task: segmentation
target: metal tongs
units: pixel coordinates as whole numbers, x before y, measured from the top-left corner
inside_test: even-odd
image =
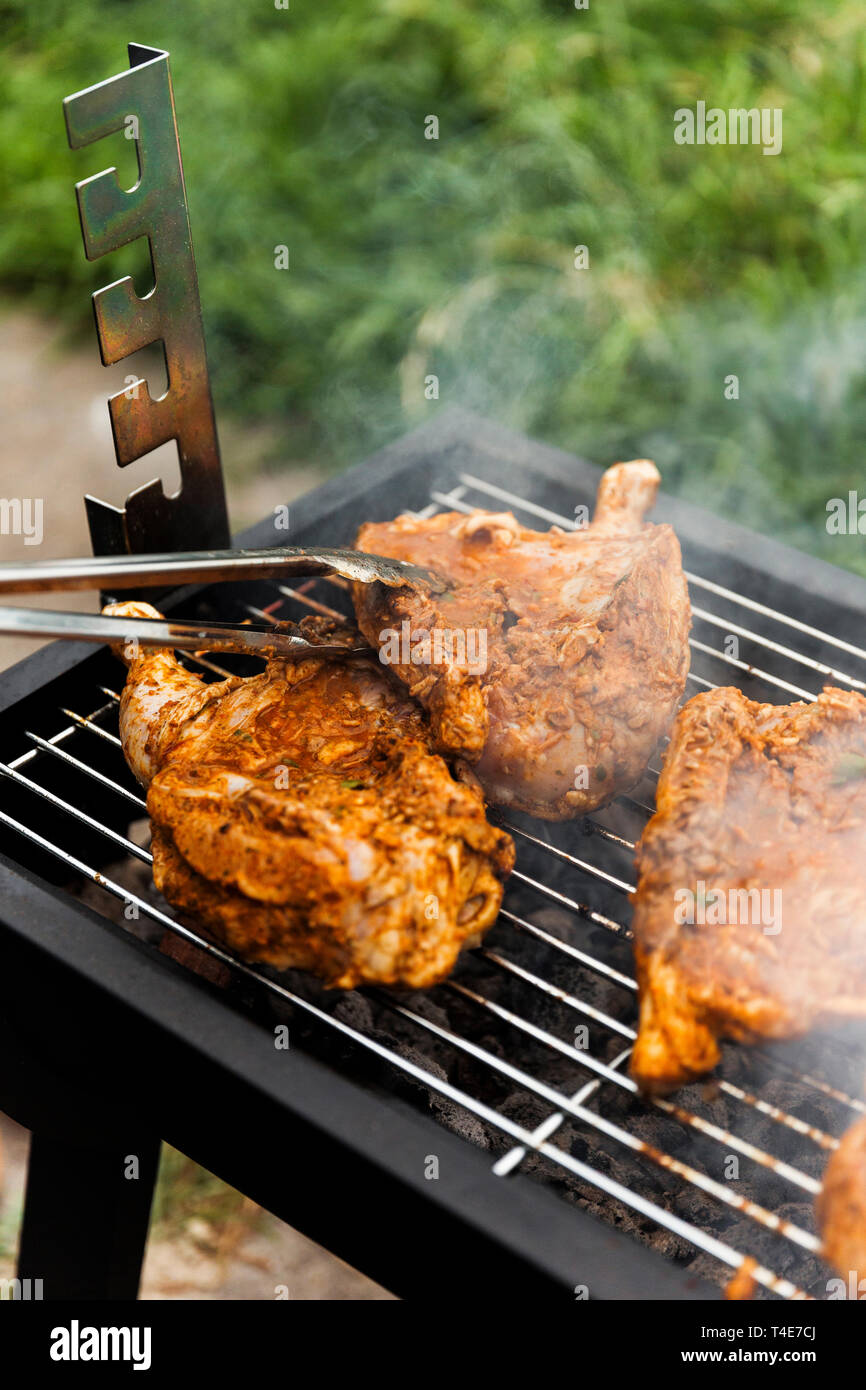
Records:
[[[225,580],[272,579],[300,575],[334,574],[357,583],[381,583],[389,587],[408,585],[439,593],[447,586],[440,577],[411,563],[344,549],[280,547],[260,550],[221,550],[78,558],[41,563],[0,566],[0,595],[23,593],[100,589],[109,591]],[[369,652],[367,647],[330,643],[314,643],[285,630],[283,626],[236,625],[212,621],[142,618],[0,607],[0,634],[115,644],[136,641],[142,646],[197,650],[230,650],[297,660],[312,655],[345,657]]]

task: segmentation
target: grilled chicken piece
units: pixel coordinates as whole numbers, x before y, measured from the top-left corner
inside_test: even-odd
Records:
[[[830,1158],[824,1178],[822,1191],[816,1203],[819,1225],[823,1238],[825,1256],[846,1281],[853,1272],[855,1289],[863,1279],[862,1291],[857,1290],[855,1297],[866,1297],[866,1119],[860,1119],[844,1136],[839,1147]]]
[[[364,982],[424,988],[448,976],[462,947],[489,927],[497,917],[505,877],[514,863],[511,838],[488,824],[479,792],[454,781],[444,761],[432,751],[425,718],[375,660],[310,658],[298,663],[271,660],[264,674],[207,685],[183,668],[169,650],[145,652],[131,661],[120,709],[120,733],[127,762],[145,787],[153,831],[154,881],[171,904],[206,927],[244,959],[312,971],[332,987],[351,988]],[[146,603],[109,605],[107,614],[159,617]]]
[[[697,1077],[718,1062],[720,1037],[748,1041],[799,1036],[815,1024],[866,1016],[866,701],[860,694],[827,687],[814,703],[777,706],[752,702],[732,687],[695,696],[678,715],[659,781],[656,813],[647,825],[638,848],[634,920],[635,949],[640,995],[639,1034],[632,1061],[632,1073],[646,1089],[665,1089]]]
[[[543,533],[521,526],[510,512],[446,513],[423,519],[402,515],[393,522],[363,525],[356,548],[416,562],[444,576],[450,588],[433,597],[411,589],[386,590],[380,585],[355,585],[354,600],[362,632],[429,711],[439,750],[470,762],[489,800],[551,820],[569,819],[604,804],[640,779],[661,735],[666,732],[684,690],[688,666],[689,603],[677,538],[669,526],[644,523],[643,517],[654,501],[660,476],[652,462],[636,461],[610,467],[601,479],[593,524],[571,533],[555,526]]]

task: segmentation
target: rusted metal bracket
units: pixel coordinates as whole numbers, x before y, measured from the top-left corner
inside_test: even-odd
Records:
[[[118,466],[124,467],[173,438],[177,442],[181,476],[180,493],[167,498],[157,478],[133,491],[121,509],[88,495],[85,500],[95,554],[141,553],[158,550],[223,548],[229,544],[228,518],[208,371],[198,290],[167,51],[129,44],[129,70],[64,99],[69,145],[76,150],[121,130],[136,142],[140,178],[132,190],[122,190],[113,166],[75,185],[86,256],[90,261],[146,235],[149,241],[155,281],[153,290],[141,299],[128,275],[92,295],[102,363],[110,366],[147,345],[163,341],[168,377],[168,391],[154,400],[144,379],[134,382],[108,400]]]

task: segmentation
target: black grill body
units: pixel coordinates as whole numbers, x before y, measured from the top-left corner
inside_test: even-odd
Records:
[[[19,1273],[42,1280],[46,1298],[135,1298],[159,1142],[165,1140],[402,1297],[452,1298],[494,1289],[507,1296],[588,1294],[591,1299],[712,1299],[720,1296],[725,1264],[634,1206],[533,1154],[505,1178],[492,1171],[514,1140],[423,1079],[426,1073],[529,1132],[557,1107],[537,1089],[524,1103],[522,1084],[451,1044],[452,1034],[563,1095],[593,1077],[490,1010],[481,1021],[468,995],[396,1001],[433,1026],[427,1031],[374,994],[339,996],[293,974],[282,995],[274,972],[226,971],[213,980],[161,952],[159,918],[126,919],[122,900],[105,891],[98,875],[118,883],[119,843],[7,776],[0,787],[0,1001],[7,1044],[0,1068],[0,1107],[34,1132]],[[292,505],[292,532],[276,534],[269,518],[239,539],[244,546],[351,543],[360,522],[428,508],[441,498],[504,510],[510,494],[535,508],[519,518],[542,527],[593,500],[599,469],[461,412],[449,413]],[[662,496],[654,516],[676,526],[687,570],[762,606],[746,612],[748,630],[862,679],[866,664],[806,631],[783,631],[763,610],[794,615],[800,624],[856,646],[864,639],[865,582],[676,500]],[[116,717],[99,689],[120,690],[122,670],[108,651],[57,644],[0,676],[0,762],[7,766],[37,748],[21,772],[122,837],[143,812],[109,785],[38,749],[69,723],[62,711],[106,710],[93,721],[110,733]],[[589,952],[607,971],[630,971],[629,943],[593,920],[588,911],[627,926],[628,904],[618,881],[630,877],[630,859],[621,846],[577,822],[550,831],[554,849],[591,861],[597,872],[587,876],[529,839],[518,840],[518,866],[527,877],[511,886],[505,905],[557,939]],[[820,1289],[829,1274],[812,1253],[784,1243],[702,1194],[683,1210],[680,1179],[582,1129],[571,1114],[556,1141],[571,1158],[737,1250],[755,1255],[787,1285]],[[488,938],[494,952],[631,1027],[635,998],[524,934],[505,923]],[[567,1042],[571,1026],[586,1019],[513,975],[501,978],[489,961],[469,959],[458,968],[457,983]],[[727,1050],[722,1073],[747,1090],[760,1090],[798,1120],[838,1134],[853,1116],[737,1048]],[[604,1083],[594,1101],[616,1124],[716,1177],[720,1149]],[[723,1121],[818,1182],[827,1152],[727,1099]],[[171,613],[238,619],[275,601],[272,584],[185,589],[159,602]],[[832,1083],[857,1097],[863,1057],[856,1038],[816,1051],[780,1050],[784,1067],[832,1068]],[[743,1184],[742,1194],[810,1229],[812,1197],[760,1167]],[[133,794],[136,789],[115,743],[78,727],[59,747]],[[697,648],[697,681],[738,684],[753,698],[788,702],[794,695]],[[774,650],[742,642],[741,658],[768,676],[818,691],[825,678]],[[708,611],[744,624],[744,614],[712,591],[691,592]],[[624,1040],[592,1025],[599,1060],[609,1066]],[[130,890],[158,913],[167,911],[143,874]],[[642,818],[632,806],[617,823],[625,839],[639,835]],[[721,651],[721,629],[698,621],[697,641]],[[289,1024],[289,1050],[275,1047],[275,1027]],[[527,835],[548,839],[537,822],[517,817]],[[139,1159],[139,1178],[124,1177],[128,1156]]]

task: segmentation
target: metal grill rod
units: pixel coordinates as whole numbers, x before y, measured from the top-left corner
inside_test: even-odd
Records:
[[[13,761],[9,766],[14,768],[31,757],[35,757],[39,751],[46,753],[62,761],[121,796],[141,810],[146,812],[146,804],[145,800],[89,765],[76,758],[71,754],[28,730],[24,734],[36,745],[35,749]]]
[[[753,632],[693,604],[692,613],[701,620],[727,632],[743,637],[756,643],[777,654],[806,666],[827,677],[844,682],[861,691],[866,691],[866,682],[847,675],[838,670],[761,635]]]
[[[739,594],[713,582],[686,571],[687,581],[719,596],[728,599],[746,608],[787,626],[797,631],[831,645],[862,660],[866,660],[866,651],[827,632],[813,627],[782,612],[768,607],[755,600]],[[835,672],[847,682],[856,684],[851,677]]]
[[[58,809],[66,812],[85,825],[108,838],[130,854],[147,864],[151,865],[153,861],[151,854],[115,830],[100,823],[79,808],[70,804],[46,788],[32,781],[9,765],[0,762],[0,774],[7,777],[28,790],[40,796]]]
[[[502,906],[499,915],[521,931],[562,952],[592,971],[627,989],[636,990],[636,981],[602,961],[584,952],[570,943],[553,936],[540,927],[516,915]]]
[[[685,1109],[661,1098],[641,1097],[686,1125],[699,1130],[709,1137],[738,1150],[761,1165],[772,1169],[814,1194],[820,1190],[820,1184],[763,1150]],[[630,1078],[614,1073],[613,1069],[600,1062],[587,1052],[573,1047],[500,1005],[452,980],[449,987],[470,996],[476,1002],[522,1031],[574,1060],[605,1079],[636,1096],[640,1095],[639,1088]],[[773,1107],[766,1106],[770,1118],[776,1119],[828,1150],[838,1148],[838,1142],[829,1135]],[[755,1099],[738,1088],[720,1083],[720,1089],[749,1105]],[[632,1052],[630,1048],[620,1056],[626,1057]],[[600,1021],[608,1026],[603,1015]]]
[[[274,586],[284,598],[294,598],[304,603],[308,607],[322,615],[342,622],[346,622],[346,615],[326,605],[300,590],[294,589],[290,586],[275,584]]]
[[[714,690],[718,688],[717,684],[707,680],[690,671],[686,676],[686,681],[697,685],[706,690]]]
[[[511,834],[523,839],[546,851],[556,858],[607,882],[622,892],[629,894],[635,892],[635,886],[557,847],[552,845],[508,822],[501,823]],[[619,842],[633,850],[635,846],[624,840]],[[627,930],[621,926],[621,931]]]
[[[54,746],[66,740],[76,732],[76,726],[73,724],[59,731],[49,742]],[[38,756],[36,750],[30,750],[13,761],[10,765],[14,767],[20,767]],[[111,705],[105,705],[93,713],[91,717],[95,718],[110,710]],[[31,735],[27,737],[36,737]]]
[[[586,1015],[615,1033],[634,1042],[638,1036],[634,1029],[530,971],[489,948],[483,947],[477,949],[477,954],[507,973],[511,974],[577,1012]],[[771,1105],[725,1079],[717,1079],[715,1083],[721,1091],[741,1103],[758,1110],[769,1118],[808,1138],[821,1147],[831,1150],[838,1147],[838,1141],[824,1131],[808,1124],[778,1107]],[[640,1088],[630,1079],[626,1082],[620,1079],[616,1082],[637,1095]],[[667,1103],[658,1098],[648,1098],[661,1107]]]
[[[527,1149],[521,1146],[515,1146],[493,1164],[492,1172],[497,1176],[507,1176],[519,1166],[527,1155]],[[549,1137],[558,1130],[565,1121],[565,1115],[561,1112],[555,1112],[546,1118],[531,1134],[535,1144]],[[571,1097],[577,1103],[584,1103],[600,1090],[602,1083],[600,1079],[592,1079]],[[630,1057],[632,1049],[627,1048],[616,1056],[610,1064],[610,1070],[616,1070]]]
[[[206,669],[216,674],[222,678],[230,678],[232,673],[223,667],[206,658],[199,653],[185,652],[183,654],[186,663],[193,663]]]
[[[628,928],[590,907],[571,898],[513,868],[510,878],[528,885],[563,906],[603,927],[623,939],[632,939],[632,933]]]
[[[769,1229],[786,1237],[812,1253],[820,1252],[820,1242],[807,1231],[781,1219],[752,1201],[738,1196],[707,1175],[676,1159],[653,1148],[595,1112],[589,1110],[524,1071],[467,1039],[377,992],[377,996],[387,1007],[531,1092],[637,1153]],[[740,1147],[740,1151],[814,1194],[821,1192],[820,1184],[759,1150],[749,1151],[752,1146],[742,1145],[731,1136],[703,1122],[699,1126],[708,1136]],[[588,1061],[578,1050],[554,1039],[560,1050],[585,1065]],[[549,1044],[551,1036],[521,1020],[520,1027]],[[509,1014],[481,996],[469,995],[508,1020]],[[606,1079],[622,1083],[626,1079],[610,1070]],[[671,1106],[668,1111],[680,1119],[687,1114]],[[689,1122],[697,1121],[698,1117],[689,1116]]]
[[[808,691],[729,654],[721,652],[690,636],[689,644],[695,650],[733,666],[749,675],[772,685],[808,702],[814,701],[817,697],[816,693]]]
[[[93,721],[91,717],[82,716],[61,706],[61,712],[82,728],[119,748],[122,747],[120,738],[104,729]]]
[[[633,853],[636,847],[635,843],[615,833],[591,817],[584,816],[584,832],[588,838],[595,835],[628,851]],[[524,834],[527,832],[519,832]]]
[[[767,1052],[758,1047],[753,1047],[754,1052],[770,1064],[785,1070],[798,1081],[814,1088],[823,1094],[861,1114],[866,1114],[866,1102],[860,1099],[854,1098],[843,1091],[832,1086],[823,1080],[801,1072],[784,1059]]]

